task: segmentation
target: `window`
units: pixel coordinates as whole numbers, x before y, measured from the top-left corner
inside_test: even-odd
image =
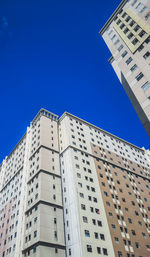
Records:
[[[122,16],[124,19],[127,14],[125,11],[122,15]]]
[[[107,249],[105,248],[103,248],[103,253],[104,255],[108,255]]]
[[[117,24],[118,26],[121,22],[120,18],[117,22]]]
[[[129,223],[132,224],[132,219],[130,218],[128,218]]]
[[[140,13],[144,13],[145,11],[146,9],[147,11],[147,7],[145,6],[141,9]]]
[[[97,220],[97,222],[98,226],[102,227],[102,222],[99,220]]]
[[[81,208],[82,210],[86,210],[86,206],[83,204],[81,204]]]
[[[142,3],[141,2],[136,6],[136,10],[138,10],[142,7]]]
[[[36,247],[33,248],[33,253],[36,253]]]
[[[109,217],[111,217],[112,219],[113,215],[110,211],[109,213]]]
[[[117,229],[116,228],[115,224],[113,224],[111,225],[113,230]]]
[[[98,233],[96,231],[94,234],[96,239],[98,239]]]
[[[98,214],[100,214],[100,210],[96,208],[95,207],[95,212]]]
[[[119,244],[119,240],[118,237],[115,237],[114,239],[116,244]]]
[[[122,30],[125,26],[123,22],[120,26],[120,27]]]
[[[57,231],[54,231],[54,236],[57,240]]]
[[[114,34],[111,39],[113,42],[114,38],[116,38],[116,35]]]
[[[133,7],[137,2],[137,0],[134,0],[132,4]]]
[[[84,194],[83,193],[79,193],[80,197],[83,198],[84,198]]]
[[[148,20],[150,16],[150,12],[148,12],[145,17],[145,20]]]
[[[91,187],[91,191],[95,192],[95,188]]]
[[[114,45],[116,45],[121,41],[119,39],[115,41]]]
[[[90,211],[93,212],[94,212],[94,208],[92,207],[90,207]]]
[[[37,235],[37,231],[34,231],[34,239]]]
[[[71,256],[71,249],[69,247],[69,256]]]
[[[78,182],[78,187],[82,188],[82,183]]]
[[[118,257],[123,257],[122,252],[118,251]]]
[[[132,66],[130,70],[132,71],[130,72],[134,72],[138,67],[137,64],[136,64]]]
[[[123,59],[127,54],[128,52],[125,50],[122,55]]]
[[[100,238],[101,240],[105,240],[105,238],[104,234],[100,234]]]
[[[108,193],[104,191],[104,196],[108,196]]]
[[[83,222],[87,223],[88,221],[87,217],[83,216]]]
[[[139,34],[140,37],[143,37],[146,33],[143,29]]]
[[[132,20],[129,25],[132,27],[132,26],[136,23]]]
[[[140,243],[136,242],[135,243],[136,248],[140,248],[139,244]]]
[[[129,65],[133,59],[130,57],[126,60],[126,64]]]
[[[119,53],[123,48],[123,45],[120,45],[120,47],[118,49]]]
[[[131,32],[128,36],[129,40],[130,39],[133,37],[133,33]]]
[[[130,22],[128,21],[132,18],[129,16],[126,18],[126,22]]]
[[[132,234],[135,236],[136,235],[135,230],[131,230]]]
[[[144,45],[143,44],[139,46],[141,47],[138,48],[139,53],[143,48],[144,50]]]
[[[150,52],[148,51],[144,54],[143,58],[146,59],[150,56]]]
[[[35,211],[39,210],[38,209],[38,206],[35,206]]]
[[[97,202],[97,198],[93,197],[93,201],[96,202]]]
[[[110,206],[110,202],[106,202],[106,205],[109,206]]]
[[[137,32],[140,28],[139,24],[138,26],[137,24],[134,29],[135,32]]]
[[[87,245],[87,250],[88,252],[92,252],[92,246],[91,245]]]
[[[97,247],[97,253],[100,254],[101,254],[101,248],[99,247]]]
[[[85,231],[85,236],[88,237],[90,237],[90,233],[89,230],[85,230],[84,233]]]
[[[129,30],[128,28],[125,28],[124,32],[126,35]]]
[[[146,235],[143,231],[142,234],[143,238],[146,238]]]
[[[135,45],[137,44],[138,40],[136,37],[134,40],[133,38],[132,44]]]
[[[141,71],[136,77],[136,80],[139,81],[144,75]]]
[[[94,219],[92,219],[93,225],[96,225],[96,220]]]
[[[139,226],[142,226],[142,222],[140,221],[138,221]]]

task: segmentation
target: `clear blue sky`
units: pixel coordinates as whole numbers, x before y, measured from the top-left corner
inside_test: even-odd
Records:
[[[34,117],[41,107],[45,108],[59,115],[66,111],[78,116],[118,136],[139,146],[149,148],[149,139],[117,77],[108,61],[111,55],[107,47],[98,32],[115,9],[122,0],[85,0],[21,0],[1,0],[0,7],[0,84],[1,88],[0,101],[1,118],[0,149],[0,161],[7,155],[8,155],[15,145],[25,132],[27,126]]]

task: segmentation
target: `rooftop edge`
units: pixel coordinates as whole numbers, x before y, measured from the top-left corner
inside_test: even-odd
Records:
[[[113,13],[111,16],[107,21],[99,32],[100,35],[102,36],[106,30],[113,20],[114,18],[125,5],[128,1],[129,0],[122,0],[122,1],[115,11]]]

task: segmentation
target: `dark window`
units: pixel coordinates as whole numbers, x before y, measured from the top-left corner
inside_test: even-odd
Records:
[[[92,252],[92,246],[91,245],[87,245],[87,250],[88,252]]]

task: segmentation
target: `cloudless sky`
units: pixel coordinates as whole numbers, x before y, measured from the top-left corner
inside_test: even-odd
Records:
[[[0,162],[11,151],[26,131],[26,128],[30,123],[39,110],[43,107],[60,116],[65,110],[96,125],[140,147],[150,148],[149,139],[124,90],[111,66],[108,61],[111,55],[106,45],[98,32],[102,27],[118,5],[120,4],[121,0],[63,0],[10,0],[1,0],[0,5],[0,116],[1,122],[0,131]]]

